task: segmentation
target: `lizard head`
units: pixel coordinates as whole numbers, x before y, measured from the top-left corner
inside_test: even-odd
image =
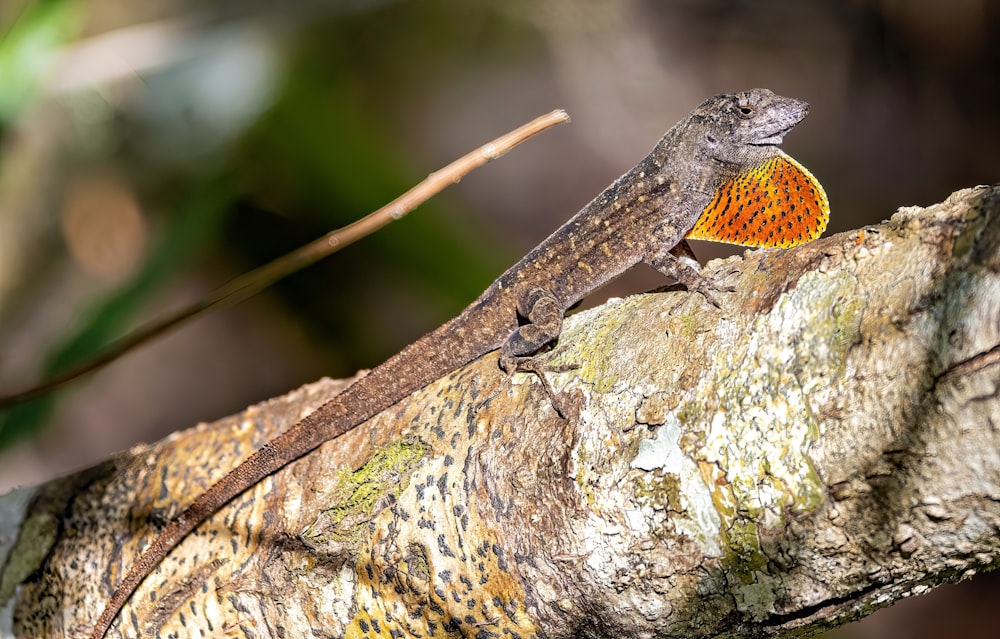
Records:
[[[745,164],[773,155],[786,134],[808,114],[809,107],[806,102],[777,95],[770,90],[757,88],[732,94],[719,95],[708,99],[692,112],[692,116],[698,124],[703,133],[703,147],[713,159],[726,164]]]
[[[776,95],[765,88],[747,91],[710,98],[692,112],[691,122],[684,130],[695,147],[695,157],[705,168],[699,176],[707,204],[687,233],[687,237],[755,247],[785,248],[816,239],[826,228],[829,215],[829,203],[822,186],[809,171],[778,148],[785,135],[808,114],[808,103]]]

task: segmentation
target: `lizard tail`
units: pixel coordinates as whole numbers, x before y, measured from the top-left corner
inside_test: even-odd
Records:
[[[149,547],[144,550],[118,585],[92,629],[89,639],[102,639],[121,609],[142,581],[169,553],[177,544],[201,523],[236,496],[296,458],[313,450],[326,441],[335,438],[351,429],[358,419],[346,419],[347,415],[321,424],[309,424],[310,421],[320,421],[313,417],[323,414],[329,421],[330,413],[319,408],[299,423],[305,428],[294,427],[263,446],[191,503],[182,513],[170,521]],[[328,403],[332,409],[334,404],[344,405],[339,395]],[[280,451],[303,451],[293,457]]]
[[[289,463],[311,452],[324,443],[336,438],[441,376],[498,347],[516,326],[495,325],[478,315],[491,309],[487,292],[464,313],[413,343],[354,383],[258,450],[198,497],[178,516],[171,521],[134,563],[112,595],[89,635],[90,639],[101,639],[138,586],[184,537],[236,496]],[[475,327],[490,326],[486,332]],[[508,316],[515,317],[512,309]]]

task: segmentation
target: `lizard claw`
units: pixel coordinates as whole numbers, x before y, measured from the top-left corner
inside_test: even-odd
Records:
[[[717,308],[722,309],[721,305],[716,295],[719,293],[731,293],[736,291],[735,287],[731,286],[721,286],[717,285],[712,281],[698,274],[689,274],[689,276],[684,278],[681,282],[689,292],[697,293],[703,296],[705,300]]]
[[[578,364],[570,363],[553,366],[540,362],[536,356],[530,357],[501,357],[500,366],[509,376],[519,372],[534,374],[540,382],[547,395],[554,410],[560,418],[566,419],[567,412],[562,404],[561,398],[544,374],[548,372],[566,372],[581,368]]]
[[[680,251],[680,257],[670,252],[665,252],[652,257],[646,261],[663,274],[681,284],[690,292],[700,293],[707,301],[717,308],[722,308],[715,294],[719,292],[732,292],[736,290],[731,287],[719,287],[711,280],[702,275],[699,270],[689,263],[685,252]],[[680,244],[675,249],[680,249]],[[684,250],[690,251],[689,247]]]

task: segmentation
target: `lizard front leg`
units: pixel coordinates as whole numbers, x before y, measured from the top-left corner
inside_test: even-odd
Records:
[[[689,291],[700,293],[705,299],[716,307],[721,307],[715,296],[717,292],[732,292],[732,287],[719,287],[709,279],[703,276],[693,264],[698,264],[697,260],[693,260],[693,253],[685,240],[668,249],[661,250],[649,257],[644,261],[664,275],[684,285]]]

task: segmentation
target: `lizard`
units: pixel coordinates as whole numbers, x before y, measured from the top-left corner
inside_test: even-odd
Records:
[[[809,113],[807,102],[778,95],[764,88],[709,97],[662,136],[652,151],[502,275],[462,312],[379,365],[237,465],[171,520],[131,566],[92,628],[90,639],[102,638],[136,588],[186,535],[229,501],[279,469],[345,433],[437,379],[499,348],[499,366],[508,376],[523,370],[542,375],[530,358],[557,341],[566,310],[593,291],[638,263],[646,263],[717,305],[714,284],[691,263],[686,238],[706,239],[754,247],[787,247],[817,238],[826,228],[830,207],[824,190],[810,172],[780,149],[783,137]]]

